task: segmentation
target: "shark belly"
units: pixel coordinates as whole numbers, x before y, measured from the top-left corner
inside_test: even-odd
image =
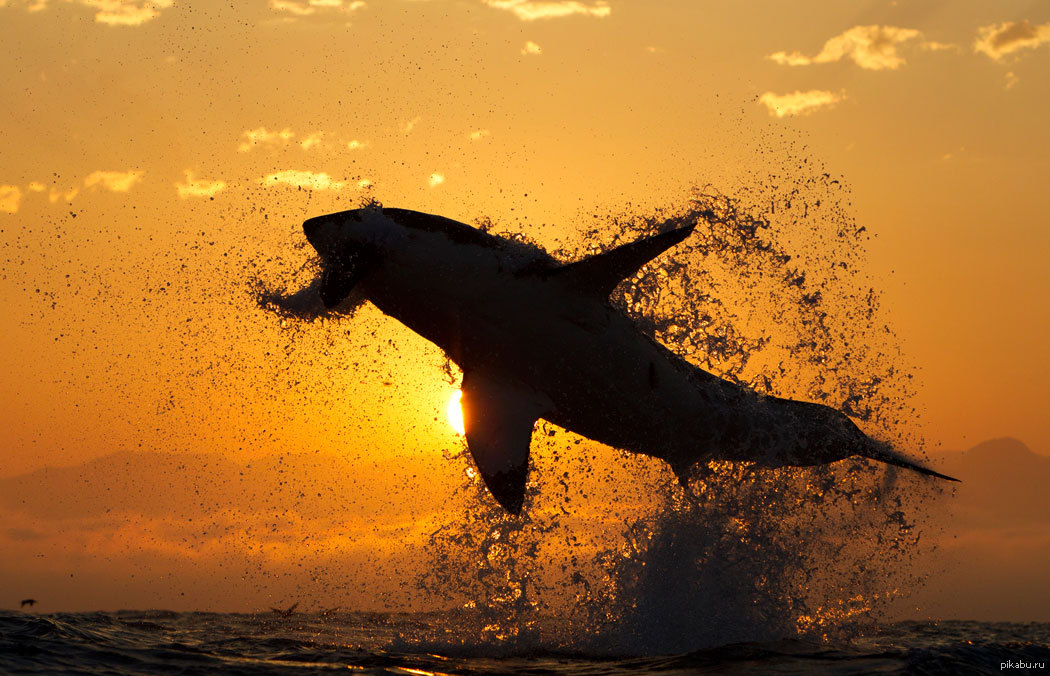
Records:
[[[692,366],[641,332],[625,315],[605,303],[583,302],[567,312],[553,313],[550,308],[565,304],[563,296],[556,304],[546,297],[550,291],[538,285],[532,287],[508,274],[482,275],[471,285],[460,284],[446,292],[439,278],[430,278],[424,284],[405,279],[403,275],[379,275],[368,283],[367,296],[378,308],[439,347],[467,373],[480,371],[531,393],[545,402],[539,416],[582,436],[619,449],[664,459],[674,466],[689,465],[718,453],[717,441],[726,437],[726,420],[730,413],[725,400],[724,383]],[[710,393],[702,377],[718,383]],[[464,293],[463,289],[479,289],[476,294]]]
[[[381,270],[365,283],[367,297],[377,307],[444,351],[469,376],[482,374],[520,394],[534,414],[574,433],[615,448],[666,460],[681,476],[695,463],[713,458],[754,460],[753,437],[766,428],[755,394],[695,367],[641,331],[628,316],[606,302],[585,298],[568,299],[563,289],[525,280],[498,266],[476,268],[449,284],[439,269],[424,269],[417,260],[415,274],[406,276],[404,264]]]
[[[685,362],[631,325],[627,318],[617,316],[603,334],[582,340],[578,354],[564,361],[558,377],[546,387],[556,405],[549,418],[552,422],[591,439],[616,448],[660,458],[675,466],[690,465],[711,455],[716,450],[712,444],[721,434],[723,418],[720,406],[708,396],[691,375]]]

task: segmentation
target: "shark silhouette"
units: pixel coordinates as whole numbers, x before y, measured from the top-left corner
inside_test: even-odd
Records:
[[[900,455],[887,444],[868,437],[844,413],[824,405],[766,396],[698,369],[651,338],[608,299],[615,287],[650,261],[692,234],[693,225],[648,237],[574,263],[562,264],[543,252],[439,216],[401,209],[369,207],[306,219],[303,229],[322,262],[319,296],[327,309],[363,298],[441,348],[463,371],[461,406],[468,449],[489,491],[508,512],[519,514],[524,501],[532,429],[539,417],[609,446],[664,459],[685,486],[695,463],[713,460],[743,461],[767,468],[824,464],[857,455],[955,482]]]

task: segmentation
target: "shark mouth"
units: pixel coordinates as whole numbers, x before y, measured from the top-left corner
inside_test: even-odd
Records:
[[[322,273],[320,289],[320,298],[326,308],[333,308],[346,298],[367,271],[370,262],[369,258],[363,248],[347,246],[342,254],[324,261],[324,268]]]
[[[333,308],[345,299],[369,269],[374,261],[375,253],[366,246],[338,236],[340,232],[339,224],[328,216],[309,219],[304,222],[303,229],[308,240],[321,257],[323,268],[320,287],[320,297],[326,309]],[[356,220],[360,219],[351,215]]]

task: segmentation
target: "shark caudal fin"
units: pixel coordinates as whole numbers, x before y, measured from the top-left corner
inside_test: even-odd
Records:
[[[553,271],[552,277],[564,280],[571,285],[589,295],[608,297],[618,284],[635,273],[651,260],[687,238],[695,230],[695,225],[690,225],[681,228],[635,241],[583,260],[560,267]]]
[[[883,463],[912,470],[922,474],[954,482],[960,482],[960,480],[922,466],[906,458],[888,446],[879,442],[873,442],[873,447],[863,454],[864,456]]]

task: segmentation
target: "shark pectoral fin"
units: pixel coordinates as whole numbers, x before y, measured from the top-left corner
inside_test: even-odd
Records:
[[[565,280],[574,287],[581,289],[586,293],[606,298],[619,283],[635,273],[651,260],[682,241],[694,231],[696,225],[690,225],[620,246],[610,251],[558,268],[553,272],[554,276]]]
[[[531,436],[534,425],[544,407],[533,394],[474,372],[464,372],[461,403],[465,433],[469,450],[488,489],[504,509],[513,514],[518,514],[522,508],[527,477]]]

